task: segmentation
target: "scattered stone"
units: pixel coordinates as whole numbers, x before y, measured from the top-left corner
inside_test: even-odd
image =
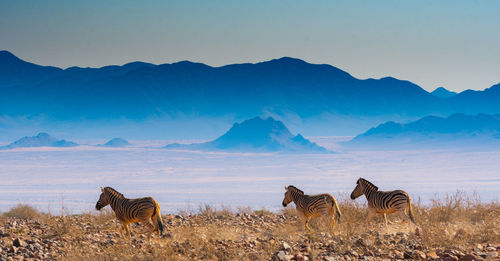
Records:
[[[398,250],[394,250],[394,258],[399,259],[404,259],[404,254],[400,251]]]
[[[436,254],[436,251],[429,251],[431,252],[427,252],[426,255],[427,258],[436,259],[440,257]]]
[[[285,252],[286,251],[281,251],[283,250],[279,251],[278,251],[274,257],[273,260],[282,261],[286,261],[286,256],[287,256]]]
[[[304,261],[305,259],[303,255],[301,254],[296,254],[294,257],[295,260],[298,261]]]
[[[88,249],[88,253],[104,254],[111,249],[123,247],[125,243],[135,251],[146,255],[155,253],[155,249],[169,249],[181,259],[192,260],[240,260],[251,259],[255,260],[294,261],[324,260],[328,261],[355,260],[399,260],[403,259],[420,260],[446,260],[450,261],[499,260],[500,248],[497,243],[460,245],[447,249],[430,247],[420,238],[416,236],[417,232],[408,234],[403,233],[389,234],[373,229],[361,234],[349,235],[316,231],[312,233],[298,232],[293,235],[280,233],[276,228],[301,222],[297,217],[268,214],[259,215],[251,214],[228,214],[219,219],[216,213],[209,215],[169,215],[164,218],[166,230],[160,239],[155,233],[150,243],[142,231],[143,225],[131,225],[132,235],[131,240],[121,238],[117,229],[119,225],[111,218],[107,221],[92,222],[88,219],[77,216],[55,217],[49,223],[11,218],[0,220],[0,261],[21,259],[26,260],[64,260],[70,258],[68,250],[76,247]],[[204,232],[207,227],[237,228],[238,235],[229,239],[223,236],[214,237]],[[180,232],[186,229],[200,230],[200,237],[195,240],[189,240]],[[269,257],[263,258],[261,254],[270,251]],[[198,245],[198,240],[203,241],[203,245]],[[455,227],[449,231],[458,231]],[[137,259],[148,259],[143,256]]]
[[[446,261],[458,261],[458,258],[454,256],[453,256],[450,255],[445,257],[441,260]]]
[[[419,237],[421,236],[421,232],[420,228],[417,227],[415,230],[415,235]]]
[[[460,258],[459,257],[459,261],[469,261],[482,260],[482,258],[475,256],[471,254],[467,254],[465,255]]]
[[[486,250],[491,252],[492,251],[496,251],[497,249],[496,248],[492,246],[488,246],[486,249]]]
[[[405,251],[404,254],[404,258],[407,259],[413,259],[414,257],[414,252],[412,251]]]
[[[288,252],[292,250],[291,249],[290,245],[285,242],[283,242],[281,246],[281,249]]]
[[[414,256],[419,259],[426,259],[427,256],[426,255],[423,251],[417,250],[414,251]]]
[[[27,243],[22,240],[18,238],[17,238],[13,241],[13,245],[17,247],[26,247],[27,245]]]

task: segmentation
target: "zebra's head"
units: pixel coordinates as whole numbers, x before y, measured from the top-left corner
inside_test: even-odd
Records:
[[[364,189],[363,182],[359,182],[363,180],[362,178],[359,178],[356,183],[357,184],[353,191],[352,192],[350,196],[351,199],[354,200],[364,194]]]
[[[291,202],[293,201],[293,197],[292,193],[299,194],[303,194],[305,193],[294,186],[292,185],[288,186],[285,186],[285,190],[286,190],[282,204],[285,207]]]
[[[363,178],[359,178],[356,183],[357,184],[350,196],[352,200],[353,200],[359,197],[365,193],[367,191],[377,191],[378,189],[379,188],[372,183]]]
[[[99,210],[108,205],[109,204],[110,204],[108,195],[107,194],[104,188],[101,187],[101,192],[102,192],[99,198],[99,199],[96,204],[96,209]]]

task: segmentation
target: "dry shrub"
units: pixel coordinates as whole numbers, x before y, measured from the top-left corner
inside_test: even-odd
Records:
[[[88,220],[92,220],[92,223],[102,225],[109,225],[109,224],[112,220],[116,219],[116,217],[112,209],[109,208],[103,209],[96,215],[89,213],[82,215],[88,218]]]
[[[281,213],[282,214],[287,217],[295,217],[297,215],[296,208],[294,206],[290,205],[288,205],[288,206],[280,211]]]
[[[23,204],[19,204],[7,211],[8,212],[3,213],[3,216],[8,217],[24,219],[32,219],[41,215],[40,214],[34,207],[27,205]]]
[[[253,213],[254,210],[249,206],[239,206],[241,207],[237,207],[237,209],[236,213],[241,214],[249,214]]]
[[[147,243],[143,233],[138,231],[140,226],[131,226],[133,240],[119,238],[118,227],[114,214],[109,208],[97,213],[91,212],[76,216],[65,215],[57,216],[40,213],[32,217],[48,227],[43,236],[55,239],[64,239],[67,244],[63,256],[65,260],[248,260],[267,260],[279,250],[283,242],[287,242],[296,250],[303,245],[310,246],[314,255],[326,250],[341,254],[354,249],[360,252],[359,240],[370,240],[372,245],[384,253],[408,247],[407,243],[386,243],[398,237],[393,235],[402,230],[408,241],[414,241],[425,251],[433,249],[472,249],[479,243],[500,243],[500,232],[497,226],[500,222],[500,202],[482,203],[476,195],[459,192],[441,199],[437,198],[428,205],[423,205],[414,200],[414,213],[417,225],[407,223],[400,228],[401,220],[398,214],[387,215],[390,224],[387,229],[382,215],[378,215],[365,225],[367,212],[365,199],[351,200],[347,197],[340,197],[339,204],[342,213],[341,222],[337,222],[334,231],[330,230],[327,218],[313,219],[311,223],[313,230],[308,232],[304,231],[293,204],[277,213],[266,210],[253,210],[249,208],[238,208],[238,213],[245,213],[250,215],[238,215],[228,206],[215,207],[208,205],[200,205],[197,212],[188,217],[175,217],[171,215],[165,217],[166,229],[162,238],[154,236],[151,243]],[[244,248],[241,246],[250,242],[260,242],[253,246]],[[383,246],[376,244],[380,239],[385,242]],[[314,246],[325,242],[321,249]]]
[[[230,206],[226,205],[221,205],[220,210],[215,207],[210,205],[204,204],[203,204],[199,206],[198,213],[199,215],[207,217],[223,217],[225,218],[233,216],[234,214]]]
[[[500,232],[498,229],[498,225],[500,214],[500,205],[498,202],[482,203],[476,193],[469,195],[461,191],[459,191],[452,195],[447,195],[442,199],[433,199],[430,207],[417,206],[419,215],[417,220],[419,228],[422,232],[421,237],[424,243],[430,247],[463,247],[479,243],[500,242]]]
[[[266,209],[261,209],[259,210],[255,210],[253,213],[253,214],[261,216],[271,215],[275,214],[274,213]]]

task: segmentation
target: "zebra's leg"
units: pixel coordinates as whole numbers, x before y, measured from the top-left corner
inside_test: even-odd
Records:
[[[330,225],[331,226],[331,230],[333,231],[335,226],[335,216],[333,215],[330,216],[331,220]]]
[[[126,232],[128,236],[128,239],[131,239],[131,236],[129,227],[129,223],[124,223],[124,227]]]
[[[305,226],[306,230],[311,230],[313,229],[309,226],[309,222],[311,218],[311,216],[307,216],[305,219]]]
[[[334,230],[335,222],[335,214],[336,214],[335,210],[331,209],[329,210],[323,214],[326,217],[330,219],[330,227],[332,231]]]
[[[142,221],[142,222],[145,226],[149,228],[148,237],[148,242],[151,238],[151,234],[156,230],[154,225],[149,222],[149,220],[144,220],[146,221]]]
[[[370,220],[376,213],[375,209],[369,208],[368,211],[368,215],[365,221],[365,225],[368,225],[368,223]]]
[[[302,212],[297,209],[297,211],[300,221],[301,219],[302,225],[304,228],[305,231],[306,229],[306,217]]]
[[[158,222],[159,221],[155,220],[155,218],[154,214],[151,218],[151,222],[153,225],[153,232],[157,231],[158,232],[158,236],[161,237],[161,233],[159,228],[158,226]]]
[[[125,227],[124,223],[121,223],[121,225],[119,231],[120,237],[123,238],[125,237],[124,233]]]

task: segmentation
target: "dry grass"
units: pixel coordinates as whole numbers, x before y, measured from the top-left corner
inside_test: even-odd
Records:
[[[23,219],[32,219],[41,215],[40,214],[34,207],[28,205],[22,204],[18,204],[18,205],[10,209],[9,211],[2,214],[5,217],[11,217]]]
[[[415,204],[414,211],[417,225],[407,223],[401,226],[400,216],[387,215],[391,223],[387,229],[381,217],[373,218],[368,228],[364,224],[366,213],[365,204],[345,199],[339,200],[342,216],[342,222],[336,224],[335,230],[331,232],[325,220],[317,219],[310,223],[314,231],[304,232],[293,208],[289,206],[278,213],[262,210],[253,211],[248,208],[240,208],[235,211],[225,205],[218,208],[206,205],[200,206],[197,211],[190,210],[188,215],[168,215],[163,218],[167,228],[162,238],[155,237],[149,244],[143,234],[144,230],[142,226],[130,226],[134,237],[131,241],[119,237],[117,224],[112,212],[108,210],[97,215],[85,214],[78,216],[53,216],[42,214],[26,206],[17,206],[2,216],[34,219],[48,227],[43,236],[55,240],[64,239],[64,250],[63,259],[70,260],[245,260],[268,260],[279,250],[282,243],[286,242],[298,250],[305,246],[312,255],[320,255],[325,252],[342,253],[360,248],[364,244],[366,251],[388,253],[396,249],[403,250],[410,248],[425,251],[444,249],[455,249],[467,252],[472,250],[477,244],[500,244],[500,206],[499,202],[481,203],[475,195],[469,196],[461,192],[441,199],[434,199],[430,205]],[[405,241],[394,240],[394,235],[398,232],[405,232]],[[365,247],[371,243],[374,247]]]

